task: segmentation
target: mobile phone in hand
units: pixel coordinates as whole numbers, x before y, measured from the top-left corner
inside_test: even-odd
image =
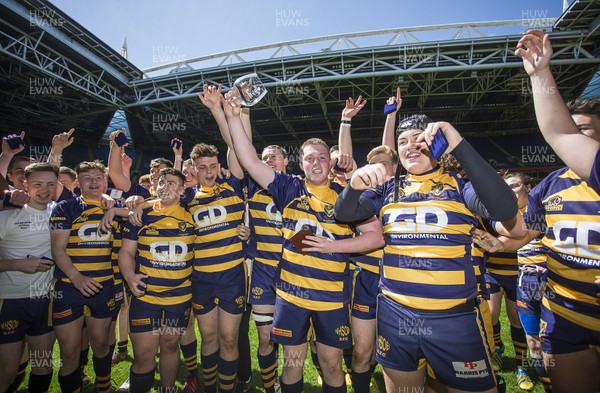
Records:
[[[178,150],[181,146],[182,142],[180,140],[174,139],[170,141],[172,142],[171,143],[170,146],[171,148],[176,147]]]
[[[16,137],[6,139],[8,144],[11,149],[16,149],[20,146],[23,145],[21,146],[25,147],[25,143],[24,142],[20,136],[16,136]]]
[[[387,115],[396,111],[397,107],[397,103],[389,104],[386,103],[384,107],[384,114]]]

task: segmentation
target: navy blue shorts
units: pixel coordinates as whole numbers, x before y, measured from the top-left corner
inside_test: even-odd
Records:
[[[572,322],[554,313],[544,305],[541,306],[541,325],[539,334],[543,353],[552,354],[564,354],[582,351],[594,346],[597,348],[600,346],[600,332],[588,329]],[[547,291],[547,294],[552,292]]]
[[[276,296],[273,282],[277,271],[277,267],[265,264],[254,260],[252,268],[250,283],[250,287],[248,303],[259,305],[274,305]]]
[[[352,348],[352,339],[350,328],[349,307],[347,306],[335,310],[327,311],[313,311],[305,309],[290,303],[278,296],[276,299],[273,325],[271,329],[271,339],[275,342],[284,345],[299,345],[307,342],[307,338],[310,326],[314,329],[315,339],[318,342],[336,348]]]
[[[543,296],[543,275],[539,273],[520,270],[518,278],[517,305],[517,310],[523,327],[527,335],[535,336],[539,335],[540,325],[541,307]]]
[[[362,269],[360,270],[356,270],[354,284],[353,301],[351,315],[356,318],[367,320],[371,320],[376,318],[377,297],[379,292],[379,275],[366,270]]]
[[[242,263],[230,269],[218,272],[199,272],[194,270],[192,277],[192,305],[195,315],[203,315],[213,310],[217,305],[225,311],[231,314],[242,314],[245,310],[247,288],[247,276],[245,263]]]
[[[490,294],[494,294],[504,290],[506,298],[516,303],[517,289],[517,275],[501,275],[493,273],[487,271],[484,275],[487,288]]]
[[[164,326],[169,327],[181,328],[183,334],[183,330],[187,327],[191,313],[191,300],[175,305],[158,305],[145,302],[135,297],[132,297],[129,306],[129,327],[131,333],[140,333],[154,331]]]
[[[72,284],[59,281],[55,284],[52,302],[52,321],[54,326],[70,323],[84,315],[100,319],[108,318],[112,318],[116,311],[114,284],[112,279],[101,283],[103,287],[95,296],[86,297],[76,288]]]
[[[425,359],[432,369],[437,379],[448,387],[468,391],[482,391],[494,388],[496,384],[489,358],[491,353],[485,331],[483,318],[478,305],[473,305],[472,311],[449,312],[432,312],[415,310],[401,305],[383,295],[379,295],[377,317],[377,360],[383,367],[408,372],[417,371]]]
[[[4,344],[23,341],[26,336],[38,336],[46,334],[53,330],[52,323],[50,316],[50,296],[45,297],[12,299],[0,299],[0,344]]]

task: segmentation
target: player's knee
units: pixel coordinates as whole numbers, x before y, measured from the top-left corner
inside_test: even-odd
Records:
[[[353,352],[353,358],[352,360],[353,364],[359,365],[363,366],[370,365],[371,360],[373,351],[373,346],[369,345],[354,345]]]

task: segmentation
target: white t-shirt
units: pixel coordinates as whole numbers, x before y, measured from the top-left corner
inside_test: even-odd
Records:
[[[29,256],[37,258],[42,257],[52,258],[49,225],[49,218],[55,203],[50,201],[45,211],[38,210],[26,205],[19,209],[0,211],[0,260],[15,259],[24,259]],[[47,271],[28,274],[18,271],[8,271],[0,272],[0,299],[14,299],[47,296],[51,288],[51,280],[53,276],[54,267]]]

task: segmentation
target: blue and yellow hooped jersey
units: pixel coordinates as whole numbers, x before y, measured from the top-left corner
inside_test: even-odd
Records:
[[[249,254],[253,257],[255,262],[261,263],[272,266],[277,266],[281,257],[283,246],[282,219],[282,215],[275,205],[272,197],[266,190],[259,188],[252,179],[248,179],[248,209],[250,217],[250,222],[251,233]]]
[[[114,282],[115,286],[122,284],[123,280],[118,263],[118,256],[122,243],[122,231],[124,223],[119,221],[115,221],[113,229],[113,244],[111,252],[111,258],[113,270],[114,278]]]
[[[386,243],[382,263],[381,285],[382,293],[399,303],[413,308],[425,310],[445,310],[462,304],[476,296],[477,286],[471,253],[472,233],[478,222],[475,214],[468,209],[467,202],[475,195],[472,186],[452,173],[444,172],[439,168],[422,175],[410,175],[400,178],[398,185],[398,201],[394,203],[394,179],[375,189],[364,191],[362,198],[369,199],[381,218]]]
[[[596,295],[598,290],[595,281],[600,275],[600,196],[570,169],[563,168],[552,173],[540,182],[529,194],[529,206],[524,218],[530,229],[545,232],[543,243],[548,249],[547,266],[548,270],[547,277],[548,287],[551,291],[543,300],[543,304],[553,312],[585,328],[600,332],[600,299]]]
[[[518,264],[522,266],[527,265],[537,265],[546,268],[546,263],[548,251],[547,247],[544,246],[543,242],[544,234],[542,233],[527,244],[522,247],[517,251],[518,259]],[[527,209],[521,213],[526,214]]]
[[[81,196],[59,202],[55,207],[50,218],[51,228],[70,231],[66,252],[74,266],[80,273],[99,282],[105,282],[114,278],[113,269],[111,258],[113,236],[112,232],[108,233],[98,233],[97,228],[104,215],[104,211],[100,201],[94,201]],[[70,282],[66,275],[57,265],[54,272],[54,277],[63,282]]]
[[[130,223],[126,224],[122,232],[123,239],[137,241],[136,272],[147,275],[145,296],[139,296],[139,300],[147,303],[159,305],[174,305],[184,303],[192,298],[191,279],[194,251],[195,230],[191,214],[186,209],[179,205],[171,207],[160,207],[160,202],[156,201],[153,207],[144,210],[141,227],[134,226]]]
[[[276,293],[286,301],[308,310],[323,311],[335,310],[344,307],[349,300],[350,292],[347,287],[349,254],[336,253],[332,254],[310,253],[304,255],[289,241],[292,236],[304,228],[309,228],[313,233],[338,240],[354,237],[354,232],[350,226],[336,222],[334,215],[334,205],[343,188],[338,184],[329,182],[322,186],[311,186],[302,179],[281,173],[276,173],[274,180],[268,187],[268,191],[272,196],[278,209],[282,212],[284,241],[282,257],[279,264],[279,273],[275,280]]]
[[[218,179],[213,187],[201,187],[193,196],[185,201],[188,209],[192,215],[196,230],[196,238],[194,250],[194,270],[198,272],[217,272],[226,270],[243,263],[245,257],[243,242],[237,237],[237,226],[243,223],[243,217],[245,210],[243,188],[243,181],[233,176],[228,179]]]

